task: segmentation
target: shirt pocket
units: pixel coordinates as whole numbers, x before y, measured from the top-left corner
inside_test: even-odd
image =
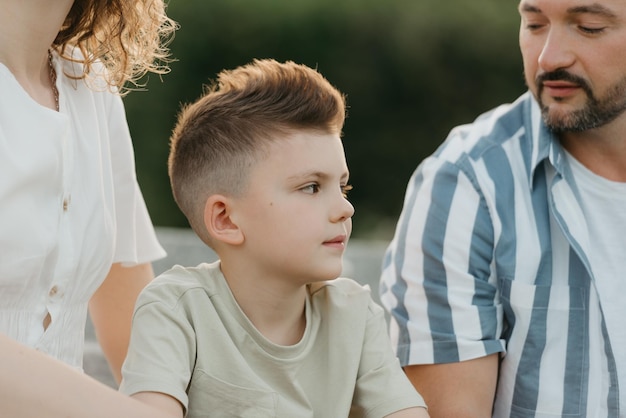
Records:
[[[276,393],[265,389],[245,387],[230,383],[211,375],[200,369],[196,369],[188,392],[189,402],[187,418],[217,418],[226,417],[255,418],[265,418],[276,417],[276,412],[278,397]]]
[[[580,415],[582,408],[582,401],[580,395],[583,391],[588,344],[588,310],[586,304],[587,291],[583,287],[532,285],[518,280],[500,279],[501,299],[505,319],[504,336],[507,342],[507,353],[501,364],[501,381],[499,391],[513,393],[511,416],[519,417],[560,416],[565,412],[573,417]],[[542,393],[538,399],[538,388],[540,384]]]

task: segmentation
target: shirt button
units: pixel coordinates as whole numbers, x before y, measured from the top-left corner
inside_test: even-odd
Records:
[[[69,204],[69,200],[67,198],[63,200],[63,211],[67,211],[68,209]]]
[[[57,293],[58,291],[58,287],[55,285],[50,289],[49,294],[50,297],[54,297]]]

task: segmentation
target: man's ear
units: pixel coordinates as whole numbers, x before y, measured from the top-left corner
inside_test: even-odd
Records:
[[[237,224],[231,219],[231,212],[232,206],[231,201],[228,197],[221,195],[212,195],[206,200],[204,211],[204,221],[205,227],[212,239],[228,244],[237,245],[243,243],[243,233]]]

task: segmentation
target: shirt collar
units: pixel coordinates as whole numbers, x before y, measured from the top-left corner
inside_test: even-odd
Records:
[[[524,94],[526,103],[525,121],[526,131],[531,140],[526,142],[531,147],[530,152],[531,157],[529,175],[529,183],[532,189],[536,168],[546,160],[554,167],[554,170],[563,177],[568,170],[566,162],[565,152],[558,138],[547,127],[544,122],[539,105],[530,92]]]

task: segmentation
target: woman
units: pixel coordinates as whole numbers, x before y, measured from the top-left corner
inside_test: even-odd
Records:
[[[73,387],[94,394],[108,391],[89,378],[64,367],[50,356],[81,370],[85,323],[88,307],[102,348],[118,381],[128,341],[131,311],[137,294],[153,276],[150,262],[165,255],[156,238],[135,178],[133,152],[121,98],[125,87],[148,72],[164,73],[167,69],[167,43],[175,29],[175,23],[165,15],[163,0],[0,0],[0,265],[0,357],[5,363],[0,384],[0,416],[21,416],[38,415],[54,417],[52,406],[43,404],[47,395],[29,393],[39,385],[54,393]],[[86,394],[75,404],[69,400],[63,416],[81,416],[81,406],[91,397]],[[110,405],[88,405],[89,416],[105,411]],[[66,376],[67,382],[58,384],[51,371]],[[41,403],[27,402],[31,395]],[[127,404],[124,398],[115,407]]]

